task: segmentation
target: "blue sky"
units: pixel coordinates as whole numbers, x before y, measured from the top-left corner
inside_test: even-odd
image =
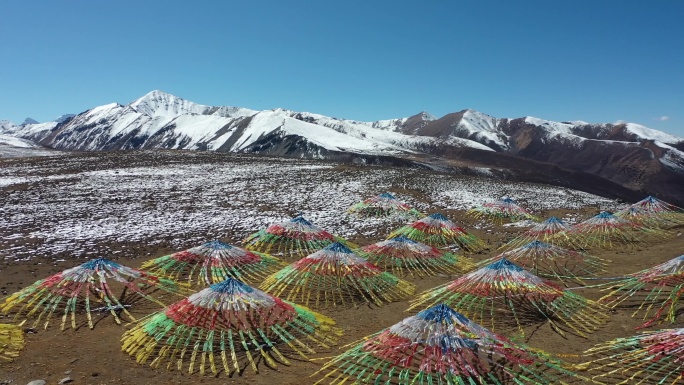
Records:
[[[45,122],[65,113],[78,113],[95,106],[113,102],[126,104],[156,88],[201,104],[238,106],[256,109],[282,108],[314,112],[336,117],[368,121],[408,116],[425,110],[439,117],[468,107],[498,117],[518,117],[529,115],[551,120],[583,120],[591,122],[630,121],[684,137],[684,1],[469,1],[243,1],[41,1],[25,0],[0,2],[0,118],[20,123],[27,116]]]

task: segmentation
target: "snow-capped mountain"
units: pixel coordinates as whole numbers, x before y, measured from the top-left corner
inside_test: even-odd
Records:
[[[366,122],[334,118],[318,114],[277,109],[260,111],[236,107],[219,107],[202,105],[159,91],[153,91],[126,105],[115,103],[99,106],[74,116],[60,117],[56,122],[16,125],[0,120],[0,133],[31,140],[50,148],[88,151],[151,148],[204,150],[257,153],[291,157],[345,159],[391,156],[431,162],[437,157],[451,161],[462,161],[502,169],[516,167],[522,171],[539,172],[550,164],[574,172],[586,172],[636,191],[653,191],[653,185],[680,181],[684,184],[684,139],[633,123],[593,124],[581,121],[555,122],[532,117],[498,118],[470,109],[448,114],[438,119],[426,112],[403,118]],[[551,168],[544,172],[552,174],[556,172]]]
[[[63,114],[54,120],[54,122],[61,123],[77,115],[73,114]]]
[[[36,124],[40,123],[39,122],[29,117],[27,117],[22,124],[23,125]]]
[[[439,145],[446,141],[423,136],[407,135],[399,132],[407,127],[417,127],[432,117],[425,113],[417,117],[370,123],[337,119],[317,114],[279,109],[260,111],[234,107],[214,107],[197,104],[160,91],[154,91],[126,105],[114,103],[97,107],[77,115],[60,124],[54,123],[8,127],[3,128],[3,132],[33,140],[54,148],[69,150],[103,150],[145,148],[193,149],[239,152],[252,152],[309,157],[330,157],[330,153],[350,153],[368,155],[396,155],[420,152],[427,147]],[[490,149],[476,142],[452,137],[448,143],[486,150]]]
[[[481,143],[497,151],[504,151],[508,150],[507,137],[501,130],[499,125],[507,119],[498,119],[483,113],[469,109],[454,113],[448,114],[439,119],[433,120],[416,131],[417,134],[442,138],[457,137],[468,139]]]
[[[13,128],[17,126],[16,125],[10,121],[6,120],[0,120],[0,131],[4,132]]]

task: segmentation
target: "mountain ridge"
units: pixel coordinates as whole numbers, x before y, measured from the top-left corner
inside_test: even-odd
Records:
[[[408,117],[367,122],[335,118],[310,112],[299,112],[279,108],[260,111],[238,107],[201,105],[155,89],[126,105],[114,103],[99,106],[55,122],[17,125],[0,120],[0,133],[30,140],[52,149],[90,151],[164,148],[254,153],[301,158],[364,160],[393,157],[410,159],[440,157],[456,162],[457,154],[466,154],[478,162],[505,154],[518,158],[516,173],[526,173],[525,167],[544,169],[546,173],[553,173],[554,168],[538,167],[535,162],[554,165],[568,171],[586,172],[638,192],[657,194],[684,203],[684,194],[667,191],[680,182],[684,185],[684,139],[634,123],[610,123],[594,124],[581,121],[556,122],[529,116],[517,118],[499,118],[471,109],[466,109],[437,118],[424,111]],[[505,160],[496,167],[507,168]]]

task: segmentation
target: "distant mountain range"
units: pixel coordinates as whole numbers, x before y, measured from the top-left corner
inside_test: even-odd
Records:
[[[448,114],[438,119],[426,112],[405,118],[368,122],[340,119],[312,113],[279,109],[259,111],[236,107],[214,107],[197,104],[160,91],[153,91],[126,105],[114,103],[96,107],[76,115],[64,115],[54,122],[34,123],[28,120],[19,126],[7,121],[0,121],[0,133],[29,140],[53,149],[87,151],[164,148],[251,153],[302,158],[315,158],[389,164],[408,164],[466,172],[486,168],[487,172],[504,177],[567,186],[595,193],[634,200],[650,194],[684,205],[684,139],[633,123],[595,124],[580,121],[556,122],[531,117],[497,118],[470,109]]]

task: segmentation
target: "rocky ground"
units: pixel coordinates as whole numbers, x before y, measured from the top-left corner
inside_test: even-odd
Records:
[[[313,222],[362,246],[385,238],[390,231],[402,225],[402,221],[386,219],[362,220],[344,213],[356,201],[388,191],[425,213],[441,212],[487,242],[490,250],[471,256],[477,261],[496,255],[498,246],[525,229],[521,227],[496,225],[466,216],[468,207],[505,196],[512,196],[542,219],[555,214],[573,223],[591,217],[603,209],[614,210],[621,206],[615,201],[572,190],[492,179],[484,169],[479,177],[447,174],[425,170],[343,165],[334,163],[193,152],[156,151],[152,152],[119,152],[0,160],[0,295],[8,295],[44,277],[96,257],[105,257],[136,268],[146,260],[216,239],[237,244],[252,232],[300,212]],[[406,318],[408,300],[385,305],[320,311],[336,320],[345,333],[337,348],[319,353],[312,362],[294,360],[292,365],[272,369],[260,363],[258,375],[248,369],[240,376],[211,376],[159,369],[137,364],[121,351],[119,339],[127,326],[116,325],[110,317],[101,318],[94,329],[60,331],[57,323],[46,330],[26,327],[26,346],[18,360],[0,366],[0,383],[23,384],[39,379],[53,385],[68,377],[75,384],[158,384],[162,383],[309,384],[316,380],[310,377],[325,358],[340,352],[340,347]],[[627,310],[612,312],[610,322],[587,338],[571,335],[561,336],[545,323],[530,325],[524,336],[512,330],[510,337],[578,363],[582,351],[601,341],[636,334],[633,328],[642,323]],[[604,278],[617,277],[649,267],[684,253],[684,238],[679,227],[664,241],[606,250],[592,250],[592,254],[612,261]],[[449,281],[454,277],[408,278],[422,291]],[[601,296],[600,288],[582,288],[574,292],[596,299]],[[680,320],[674,325],[659,325],[646,330],[683,325]],[[145,309],[132,309],[134,315],[143,316]],[[12,322],[11,318],[0,318],[0,322]]]

